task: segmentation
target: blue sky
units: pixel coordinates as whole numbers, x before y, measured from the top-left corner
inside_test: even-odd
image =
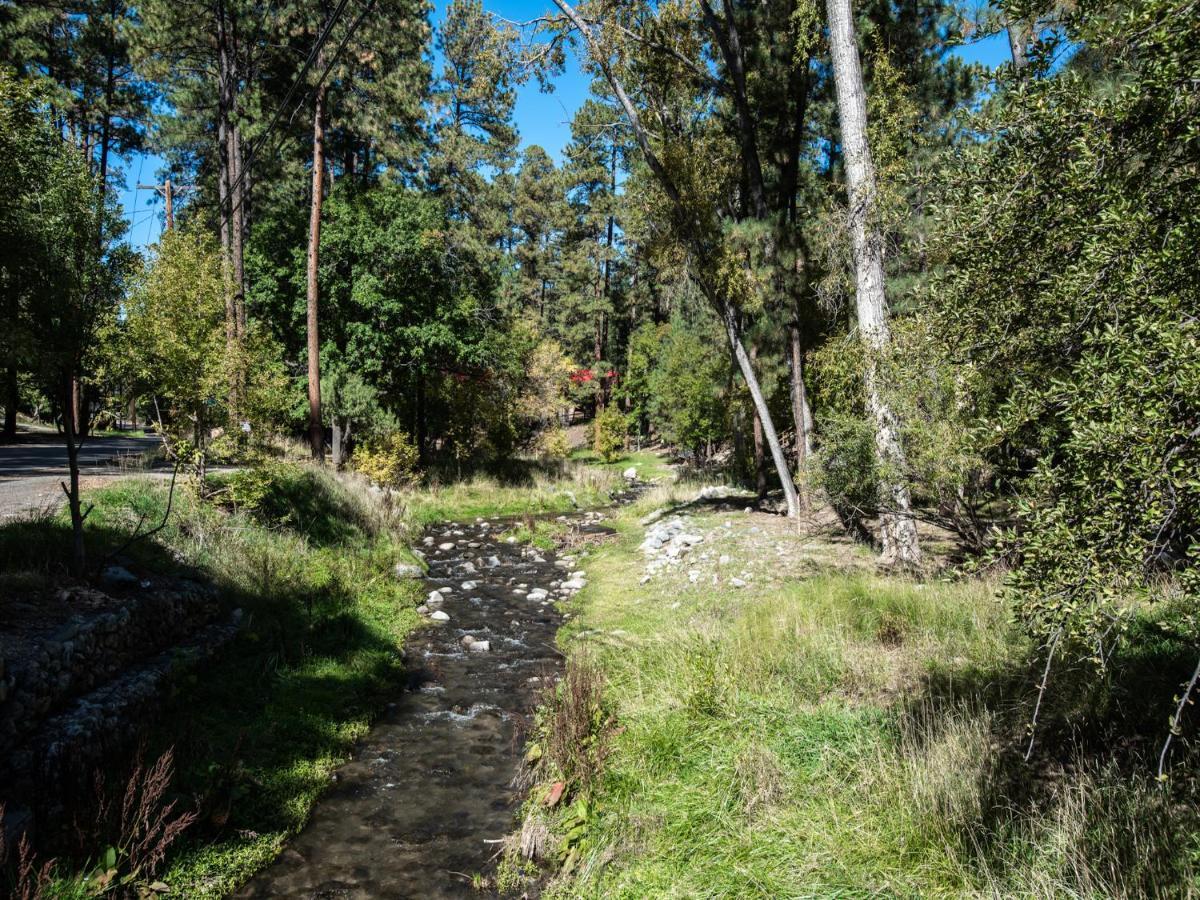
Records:
[[[589,95],[589,80],[580,70],[577,59],[571,58],[562,76],[557,79],[553,93],[542,93],[534,80],[518,88],[515,116],[523,147],[538,143],[557,161],[561,161],[561,153],[569,139],[569,123],[575,111]],[[140,154],[124,161],[125,184],[120,195],[121,204],[131,224],[129,238],[131,244],[139,250],[157,239],[163,227],[163,200],[151,191],[137,190],[135,185],[155,183],[164,160],[152,155]],[[553,7],[547,0],[484,0],[485,8],[508,20],[527,21],[546,13]],[[996,66],[1009,60],[1007,43],[1002,35],[996,35],[982,41],[957,49],[955,53],[968,61]],[[435,0],[436,6],[433,17],[435,28],[442,21],[448,0]]]

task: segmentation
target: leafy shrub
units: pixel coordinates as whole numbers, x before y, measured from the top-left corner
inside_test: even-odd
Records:
[[[596,415],[593,426],[593,444],[595,452],[606,462],[613,462],[620,458],[625,448],[627,423],[624,415],[614,405],[610,405]]]
[[[355,449],[352,461],[353,468],[380,486],[398,488],[408,486],[415,482],[418,459],[418,451],[414,443],[404,431],[394,431],[389,434],[368,440]]]
[[[243,468],[231,474],[225,484],[225,490],[221,498],[223,505],[253,513],[261,512],[267,505],[272,494],[276,493],[280,485],[300,479],[303,474],[299,466],[285,462],[270,461],[257,465]]]
[[[543,430],[538,436],[536,443],[536,448],[539,455],[551,459],[566,459],[570,454],[571,448],[567,433],[564,428],[556,426]]]

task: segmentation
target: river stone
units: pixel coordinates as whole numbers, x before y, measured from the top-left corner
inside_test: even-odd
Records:
[[[546,599],[548,596],[548,591],[541,588],[535,588],[528,593],[528,599],[536,601],[540,601]]]
[[[441,605],[444,601],[444,596],[442,592],[437,590],[434,590],[429,593],[427,600],[428,605],[433,606]]]
[[[501,560],[496,556],[494,555],[487,558],[485,562],[486,566],[490,568],[495,568],[501,566]]]
[[[445,612],[441,610],[436,610],[430,614],[430,619],[439,622],[447,622],[450,620],[450,616]]]
[[[630,481],[636,481],[638,477],[637,468],[632,466],[623,471],[623,478]]]
[[[563,582],[562,587],[564,590],[577,591],[582,590],[586,585],[586,580],[582,578],[572,578]]]
[[[419,615],[428,615],[430,612],[430,607],[422,603],[416,610]]]
[[[461,586],[462,590],[467,591],[471,591],[475,590],[478,585],[477,581],[464,581]]]
[[[394,568],[394,573],[397,578],[402,579],[418,579],[424,576],[424,570],[419,565],[404,563],[397,563]]]
[[[490,642],[485,640],[474,640],[467,646],[467,650],[471,652],[486,652],[490,651]]]
[[[449,551],[454,549],[455,545],[453,542],[444,542],[438,545],[438,549],[442,551]]]
[[[469,648],[471,644],[475,642],[474,636],[468,634],[463,636],[460,641],[461,646],[465,648]]]
[[[747,586],[747,582],[740,578],[735,577],[730,579],[729,582],[730,585],[736,588],[743,588]]]
[[[132,587],[139,583],[137,577],[124,567],[114,565],[106,567],[101,574],[101,580],[108,585],[118,587]]]

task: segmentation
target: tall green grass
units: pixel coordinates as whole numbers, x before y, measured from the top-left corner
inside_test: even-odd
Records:
[[[1032,647],[1014,630],[988,581],[924,582],[839,570],[812,577],[781,577],[742,589],[666,576],[641,584],[639,506],[620,522],[621,538],[585,562],[591,583],[577,598],[564,644],[605,674],[605,706],[615,717],[603,773],[588,789],[568,784],[568,801],[548,812],[532,794],[525,831],[546,830],[550,869],[567,864],[545,885],[548,897],[1181,897],[1199,894],[1200,821],[1186,777],[1166,790],[1152,782],[1148,750],[1162,734],[1116,699],[1146,691],[1142,706],[1171,697],[1151,694],[1141,666],[1115,659],[1113,679],[1102,692],[1080,693],[1065,683],[1045,715],[1049,721],[1031,763],[1023,761],[1035,658]],[[732,572],[763,550],[731,540]],[[698,514],[703,528],[713,530],[728,516]],[[551,780],[563,774],[543,764],[540,777]]]
[[[175,792],[202,816],[173,849],[161,877],[179,897],[222,897],[276,854],[288,836],[299,830],[333,773],[401,683],[403,638],[417,625],[418,586],[394,579],[392,566],[407,556],[404,521],[385,497],[354,480],[309,467],[277,464],[213,483],[206,500],[181,485],[165,529],[124,551],[123,562],[139,572],[188,575],[215,584],[228,610],[243,609],[243,626],[231,646],[175,684],[172,702],[145,735],[149,759],[174,746],[176,763]],[[87,495],[94,508],[86,523],[89,550],[97,561],[143,524],[161,522],[167,504],[165,483],[132,478]],[[0,530],[0,557],[10,566],[21,555],[29,583],[56,579],[67,526],[60,520],[16,524]],[[79,886],[80,876],[64,874],[54,890],[66,896]],[[86,868],[86,858],[70,861]]]

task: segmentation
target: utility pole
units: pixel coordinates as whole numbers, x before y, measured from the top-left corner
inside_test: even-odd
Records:
[[[174,196],[178,193],[183,193],[196,189],[191,185],[174,185],[168,177],[163,185],[147,185],[141,184],[137,185],[137,189],[151,190],[164,196],[166,205],[166,215],[165,230],[170,231],[174,225],[174,217],[173,206]]]

